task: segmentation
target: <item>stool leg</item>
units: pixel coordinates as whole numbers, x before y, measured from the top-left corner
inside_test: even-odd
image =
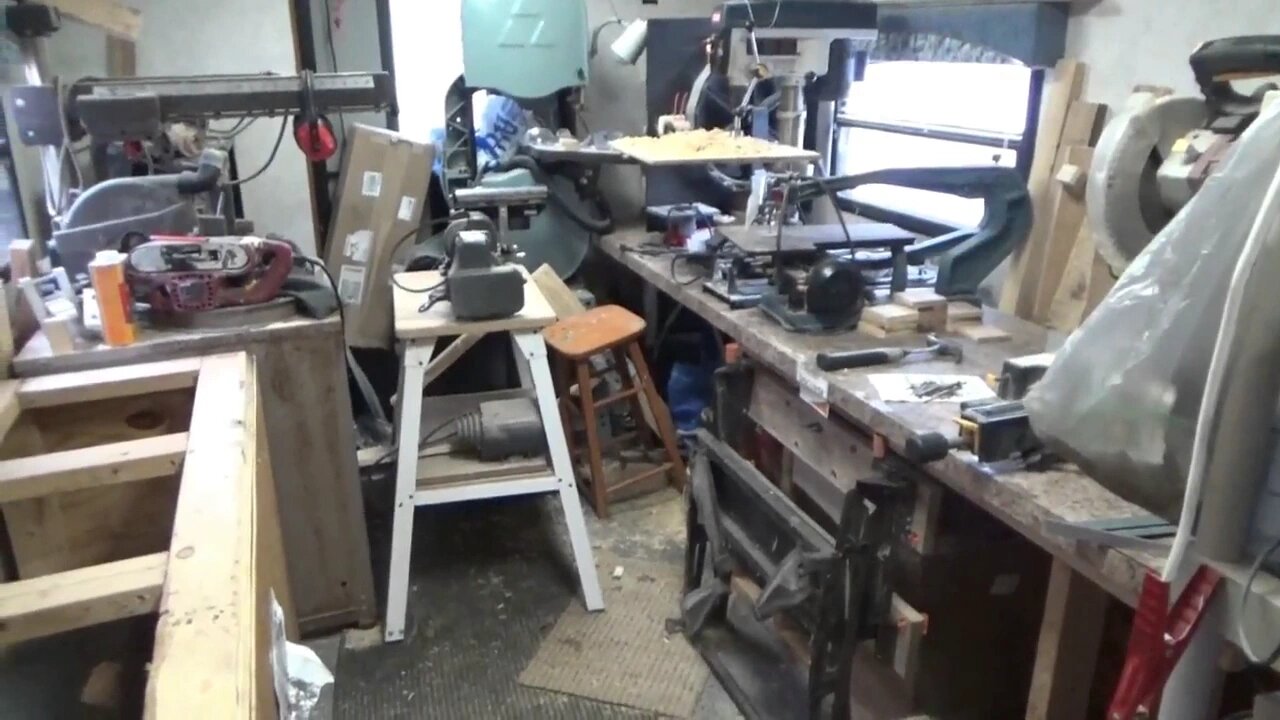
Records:
[[[574,459],[577,454],[577,444],[573,424],[572,406],[573,400],[571,392],[574,383],[573,370],[569,361],[565,358],[553,356],[556,373],[560,380],[557,390],[558,406],[570,459],[570,469],[576,479],[577,473],[577,465]]]
[[[646,395],[659,431],[659,435],[667,455],[672,464],[671,479],[678,488],[683,489],[685,484],[686,472],[679,450],[675,431],[670,414],[657,391],[649,372],[645,358],[638,342],[630,342],[627,347],[627,353],[633,363],[642,390]]]
[[[403,640],[404,634],[416,494],[418,450],[425,370],[428,365],[432,348],[424,345],[408,344],[405,350],[401,373],[401,383],[397,411],[399,424],[391,551],[388,573],[388,588],[385,624],[385,641],[392,642]]]
[[[643,400],[638,393],[629,399],[636,426],[637,439],[658,441],[657,435],[646,419],[645,407],[648,398]],[[621,381],[624,392],[638,387],[629,370],[629,363],[624,350],[620,346],[611,350]],[[652,448],[653,442],[645,442]]]
[[[578,386],[587,441],[587,449],[590,472],[590,489],[593,506],[598,517],[605,519],[609,517],[607,489],[602,460],[602,450],[599,433],[597,410],[592,393],[592,387],[588,358],[576,361]]]
[[[574,476],[574,470],[565,441],[565,429],[560,425],[554,386],[546,357],[546,347],[541,335],[537,333],[520,333],[515,335],[518,345],[528,362],[546,432],[553,469],[559,481],[559,492],[582,589],[585,608],[591,611],[604,610],[604,604],[580,499]]]

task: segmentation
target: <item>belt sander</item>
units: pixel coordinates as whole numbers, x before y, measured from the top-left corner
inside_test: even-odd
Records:
[[[155,310],[167,313],[192,313],[222,308],[260,304],[277,298],[292,268],[294,253],[291,245],[282,241],[253,237],[214,237],[154,236],[129,250],[126,271],[129,285],[136,299],[150,304]]]

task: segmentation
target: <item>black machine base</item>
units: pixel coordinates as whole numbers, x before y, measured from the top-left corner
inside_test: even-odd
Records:
[[[771,290],[759,296],[758,306],[764,313],[790,331],[806,333],[830,333],[846,331],[857,326],[861,313],[861,305],[849,308],[852,311],[836,315],[819,315],[802,310],[792,309],[787,297]]]

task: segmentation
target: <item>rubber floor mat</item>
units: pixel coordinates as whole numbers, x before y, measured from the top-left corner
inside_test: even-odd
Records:
[[[677,718],[690,718],[710,672],[699,656],[680,634],[666,635],[665,620],[677,616],[681,584],[678,567],[617,558],[602,553],[597,557],[607,607],[603,613],[587,613],[579,603],[572,603],[555,624],[520,677],[521,685],[564,693]],[[613,578],[616,566],[623,569],[621,578]]]

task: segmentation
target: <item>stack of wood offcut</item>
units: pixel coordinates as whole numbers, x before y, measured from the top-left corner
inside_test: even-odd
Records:
[[[1097,254],[1086,215],[1085,195],[1094,145],[1106,121],[1107,107],[1081,99],[1086,71],[1084,64],[1067,58],[1059,62],[1046,86],[1029,185],[1035,217],[1034,227],[1024,246],[1011,257],[999,309],[1067,333],[1079,326],[1111,289],[1115,281],[1108,264]]]
[[[947,332],[981,343],[997,342],[1010,339],[1010,334],[996,327],[984,324],[982,309],[968,303],[950,301],[928,288],[916,288],[892,294],[891,303],[869,307],[864,310],[858,328],[858,332],[880,338],[890,338],[918,333],[927,334]]]

